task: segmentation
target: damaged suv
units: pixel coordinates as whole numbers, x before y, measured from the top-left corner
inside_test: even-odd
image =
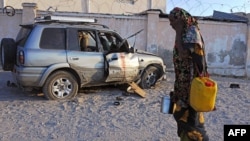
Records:
[[[1,42],[1,63],[4,71],[11,71],[13,75],[17,85],[25,90],[42,90],[46,98],[50,100],[62,100],[72,98],[76,96],[80,88],[95,86],[122,84],[136,82],[141,88],[146,89],[151,88],[155,83],[163,78],[165,74],[165,66],[161,58],[151,53],[137,50],[130,46],[125,38],[123,38],[116,32],[103,25],[97,24],[94,19],[90,19],[67,17],[48,16],[37,19],[34,24],[22,25],[18,34],[15,40],[10,38],[3,38]]]

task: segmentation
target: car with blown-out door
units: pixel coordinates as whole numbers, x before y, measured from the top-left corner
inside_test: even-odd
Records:
[[[48,100],[62,100],[74,98],[77,94],[79,89],[87,87],[108,85],[127,84],[133,82],[137,83],[142,89],[148,89],[164,78],[166,69],[162,58],[154,54],[144,51],[140,51],[129,45],[127,38],[123,38],[115,31],[102,24],[98,24],[95,19],[89,19],[73,17],[47,16],[35,18],[34,24],[20,25],[20,30],[17,35],[16,39],[8,38],[1,39],[1,63],[3,71],[11,71],[14,77],[13,83],[24,90],[41,90]],[[140,31],[131,36],[136,36]]]

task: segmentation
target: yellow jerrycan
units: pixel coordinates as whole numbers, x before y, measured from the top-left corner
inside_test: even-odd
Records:
[[[192,108],[198,112],[207,112],[212,111],[215,107],[216,98],[217,94],[217,83],[213,80],[208,77],[196,77],[192,80],[191,84],[190,95],[190,104]]]

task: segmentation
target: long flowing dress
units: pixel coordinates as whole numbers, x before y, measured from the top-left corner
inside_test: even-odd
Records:
[[[189,97],[191,81],[193,77],[198,75],[204,71],[204,55],[204,49],[202,39],[199,30],[196,26],[190,26],[185,32],[182,36],[182,44],[184,49],[188,49],[190,54],[189,59],[183,59],[179,57],[178,51],[176,46],[174,47],[173,52],[173,58],[175,73],[174,94],[174,98],[176,102],[176,108],[173,115],[177,123],[177,131],[178,135],[181,139],[181,141],[207,141],[209,140],[205,130],[203,112],[196,112],[189,104]]]

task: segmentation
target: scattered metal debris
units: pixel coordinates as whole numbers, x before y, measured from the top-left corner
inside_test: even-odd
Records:
[[[132,94],[128,92],[122,92],[122,95],[126,96],[130,96]]]
[[[119,101],[115,101],[114,104],[115,106],[119,106],[120,104],[120,102]]]
[[[230,84],[230,88],[240,88],[239,84]]]
[[[120,101],[124,99],[121,97],[116,97],[116,100]]]
[[[16,87],[18,86],[14,83],[9,81],[7,81],[7,86],[10,87]]]

